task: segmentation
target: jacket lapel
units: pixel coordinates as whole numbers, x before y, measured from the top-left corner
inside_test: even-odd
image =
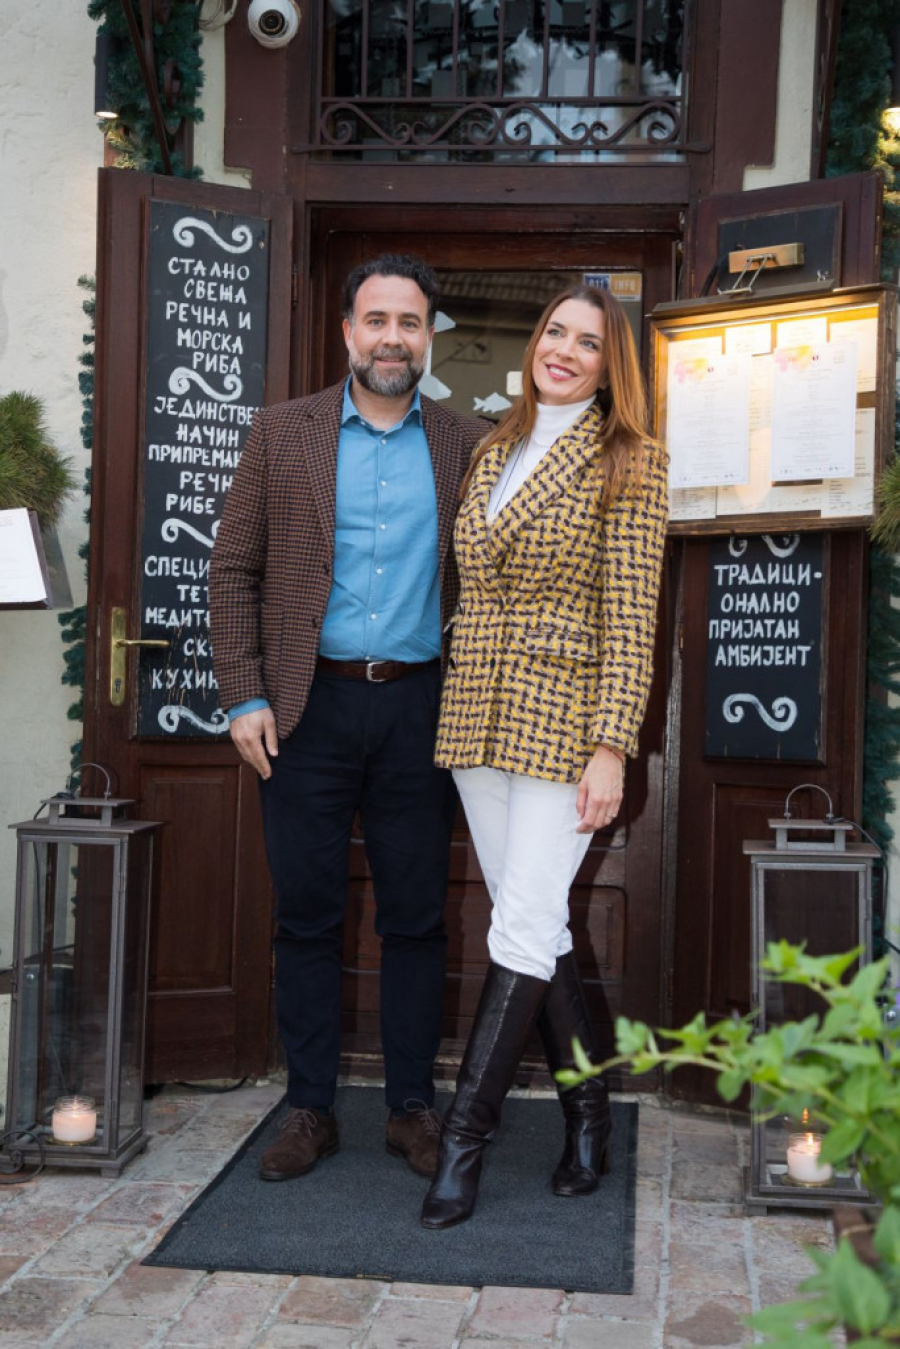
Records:
[[[335,526],[336,479],[338,447],[345,380],[329,388],[308,404],[306,412],[309,422],[306,432],[305,447],[308,469],[323,533],[329,547],[333,546]]]
[[[549,449],[519,489],[498,514],[490,528],[490,549],[496,559],[501,559],[523,527],[542,513],[561,495],[566,492],[591,460],[596,457],[599,432],[602,424],[602,414],[597,404],[593,404]],[[486,508],[490,493],[499,471],[499,466],[487,486]]]
[[[421,399],[422,421],[431,460],[435,484],[438,518],[439,574],[443,575],[443,569],[449,546],[458,505],[456,463],[458,459],[458,451],[453,440],[454,434],[458,435],[441,414],[440,407],[424,395]]]

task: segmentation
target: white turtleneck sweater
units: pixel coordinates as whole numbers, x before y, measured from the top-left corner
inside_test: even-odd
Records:
[[[587,400],[559,405],[537,404],[535,424],[530,436],[518,444],[505,463],[490,496],[486,518],[490,524],[517,492],[551,447],[590,406],[594,400],[593,396]]]

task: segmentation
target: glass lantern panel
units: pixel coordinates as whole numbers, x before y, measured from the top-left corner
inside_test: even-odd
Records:
[[[98,1142],[102,1142],[106,1113],[106,1069],[109,1046],[109,990],[112,896],[119,848],[117,842],[82,844],[75,842],[42,840],[23,842],[20,868],[17,1056],[16,1109],[12,1127],[26,1129],[38,1122],[50,1132],[52,1109],[59,1096],[92,1096],[98,1111]]]
[[[148,832],[131,836],[127,845],[126,868],[127,882],[124,924],[119,1093],[119,1143],[124,1144],[128,1136],[140,1128],[142,1117],[145,994],[147,951],[147,916],[149,911],[152,837]]]
[[[767,866],[762,869],[763,899],[763,951],[768,943],[786,940],[794,944],[805,943],[808,954],[818,956],[848,951],[861,944],[859,895],[864,873],[858,868],[828,866],[817,867],[800,865],[782,867]],[[807,989],[767,980],[762,972],[761,1006],[765,1014],[765,1024],[769,1026],[789,1020],[800,1020],[823,1009],[821,1000]]]
[[[817,1155],[822,1136],[817,1130],[815,1119],[804,1124],[785,1116],[777,1116],[757,1125],[755,1129],[754,1146],[760,1149],[759,1185],[762,1193],[784,1190],[788,1194],[796,1194],[798,1203],[803,1207],[819,1198],[827,1202],[856,1201],[867,1196],[855,1170],[831,1170]],[[794,1175],[790,1173],[788,1165],[789,1149],[793,1158]],[[798,1136],[803,1140],[796,1157]]]

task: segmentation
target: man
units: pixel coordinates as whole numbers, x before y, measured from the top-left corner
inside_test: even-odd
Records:
[[[347,278],[342,324],[351,373],[349,380],[313,396],[266,408],[257,415],[227,499],[209,573],[215,673],[235,745],[260,776],[265,839],[276,896],[276,999],[279,1029],[287,1058],[289,1117],[260,1164],[263,1179],[284,1180],[303,1174],[339,1147],[333,1106],[339,1059],[341,950],[352,820],[359,811],[373,880],[381,959],[381,1026],[388,1114],[385,1145],[422,1175],[434,1174],[440,1121],[433,1109],[433,1065],[439,1042],[446,941],[443,917],[454,801],[451,778],[432,764],[440,679],[441,634],[456,604],[458,583],[449,545],[461,477],[486,424],[442,408],[417,392],[433,330],[437,290],[432,270],[415,258],[387,255],[362,265]]]

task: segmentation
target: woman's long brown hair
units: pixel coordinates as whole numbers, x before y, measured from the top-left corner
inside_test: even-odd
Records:
[[[503,440],[517,442],[531,435],[536,419],[538,398],[532,372],[537,344],[558,307],[569,299],[586,301],[604,315],[604,352],[608,387],[598,390],[598,401],[604,414],[599,443],[600,452],[607,462],[602,499],[607,507],[627,488],[638,487],[641,478],[644,445],[650,440],[647,429],[647,396],[633,336],[621,305],[607,290],[583,284],[574,284],[561,292],[544,309],[523,355],[523,391],[504,417],[474,453],[460,489],[461,499],[465,496],[478,464],[491,448]]]

